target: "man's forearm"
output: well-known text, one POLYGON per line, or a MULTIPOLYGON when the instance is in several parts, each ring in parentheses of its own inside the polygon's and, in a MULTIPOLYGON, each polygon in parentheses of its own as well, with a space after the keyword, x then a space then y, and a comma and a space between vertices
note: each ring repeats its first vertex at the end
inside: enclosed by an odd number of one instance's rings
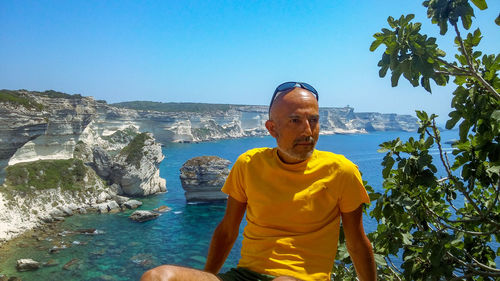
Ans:
POLYGON ((376 280, 377 276, 376 271, 376 266, 374 258, 373 250, 370 242, 364 234, 360 242, 355 246, 348 247, 348 249, 350 256, 353 261, 356 271, 358 277, 360 281, 371 281, 376 280))
POLYGON ((225 261, 238 235, 238 231, 231 230, 225 229, 224 224, 220 223, 214 232, 209 249, 209 250, 205 267, 204 271, 210 272, 214 274, 218 273, 225 261))

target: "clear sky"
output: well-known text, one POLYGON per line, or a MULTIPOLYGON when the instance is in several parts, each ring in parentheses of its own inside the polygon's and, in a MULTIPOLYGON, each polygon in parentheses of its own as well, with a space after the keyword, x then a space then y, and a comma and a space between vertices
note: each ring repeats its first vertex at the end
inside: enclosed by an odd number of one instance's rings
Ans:
MULTIPOLYGON (((320 93, 320 106, 353 106, 357 112, 374 111, 388 113, 414 114, 414 109, 423 109, 445 116, 449 112, 452 88, 439 88, 434 85, 432 96, 420 88, 414 88, 402 78, 399 87, 391 89, 389 77, 379 79, 377 63, 382 53, 382 47, 374 53, 368 51, 374 34, 387 25, 386 20, 388 16, 398 17, 402 14, 414 13, 427 33, 438 38, 442 48, 449 54, 454 51, 450 31, 445 39, 439 38, 438 29, 426 17, 426 10, 419 1, 411 0, 369 1, 354 0, 350 1, 173 1, 18 1, 0 0, 0 89, 24 89, 41 91, 51 89, 72 94, 78 93, 112 102, 139 100, 170 102, 198 102, 267 105, 274 89, 279 83, 287 81, 305 81, 314 86, 320 93)), ((480 47, 487 52, 498 54, 500 50, 500 28, 493 23, 500 10, 500 1, 489 0, 489 10, 476 12, 475 26, 479 25, 485 36, 480 47)))

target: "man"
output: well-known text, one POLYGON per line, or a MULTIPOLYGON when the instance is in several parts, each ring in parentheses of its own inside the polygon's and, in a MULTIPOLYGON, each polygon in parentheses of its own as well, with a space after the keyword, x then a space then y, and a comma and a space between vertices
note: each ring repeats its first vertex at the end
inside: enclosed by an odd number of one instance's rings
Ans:
POLYGON ((266 127, 277 143, 277 148, 259 148, 248 151, 240 156, 234 165, 222 191, 228 194, 226 213, 213 234, 204 271, 168 265, 161 266, 145 273, 142 280, 299 280, 330 280, 330 273, 336 255, 341 217, 349 252, 360 281, 376 280, 376 269, 371 245, 364 232, 362 220, 362 203, 370 203, 356 166, 343 156, 314 149, 319 135, 319 118, 318 95, 315 89, 307 83, 287 82, 277 87, 271 101, 266 127), (247 225, 244 230, 240 261, 237 268, 225 273, 217 275, 228 255, 238 235, 238 229, 246 210, 247 225))

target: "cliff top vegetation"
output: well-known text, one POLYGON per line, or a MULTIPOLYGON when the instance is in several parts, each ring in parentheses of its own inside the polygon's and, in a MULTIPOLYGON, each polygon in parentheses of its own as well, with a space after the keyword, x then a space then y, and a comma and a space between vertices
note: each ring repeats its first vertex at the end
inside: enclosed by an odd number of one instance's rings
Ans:
POLYGON ((18 104, 24 106, 25 108, 32 109, 41 110, 45 107, 43 105, 38 103, 31 99, 27 96, 18 91, 15 91, 3 89, 1 90, 0 91, 0 102, 10 103, 14 104, 18 104))
POLYGON ((68 159, 66 160, 42 160, 26 163, 20 163, 6 167, 6 179, 5 186, 10 189, 27 192, 33 187, 38 190, 42 190, 60 187, 62 190, 76 190, 83 186, 83 181, 86 174, 86 168, 82 160, 76 159, 68 159))
POLYGON ((18 90, 14 90, 0 89, 0 102, 4 102, 8 103, 21 105, 28 109, 43 110, 45 106, 35 101, 30 95, 34 95, 51 98, 76 99, 80 99, 84 97, 79 94, 73 94, 73 95, 51 90, 41 92, 37 91, 18 90))
POLYGON ((151 136, 147 133, 141 133, 136 136, 127 146, 123 148, 120 154, 125 155, 126 155, 126 162, 132 165, 135 165, 136 168, 139 168, 140 162, 144 154, 142 150, 145 144, 145 141, 151 138, 151 136))
POLYGON ((149 110, 163 112, 197 112, 201 113, 205 112, 222 111, 226 111, 234 107, 238 107, 238 105, 220 104, 198 103, 177 103, 173 102, 165 103, 161 102, 143 101, 131 101, 129 102, 125 102, 110 104, 113 106, 124 108, 139 110, 149 110))

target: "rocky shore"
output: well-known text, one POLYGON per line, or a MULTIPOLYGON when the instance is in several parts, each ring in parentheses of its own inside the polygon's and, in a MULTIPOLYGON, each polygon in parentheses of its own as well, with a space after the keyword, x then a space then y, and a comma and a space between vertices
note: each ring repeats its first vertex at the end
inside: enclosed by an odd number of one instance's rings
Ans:
POLYGON ((75 213, 83 213, 94 211, 101 213, 114 212, 141 205, 130 198, 166 191, 166 181, 159 177, 159 164, 164 158, 160 145, 150 133, 141 133, 135 126, 128 126, 113 131, 100 127, 96 121, 97 102, 90 98, 60 94, 56 98, 46 94, 18 94, 13 102, 0 102, 0 154, 2 166, 0 193, 0 244, 29 230, 50 222, 59 221, 75 213))

